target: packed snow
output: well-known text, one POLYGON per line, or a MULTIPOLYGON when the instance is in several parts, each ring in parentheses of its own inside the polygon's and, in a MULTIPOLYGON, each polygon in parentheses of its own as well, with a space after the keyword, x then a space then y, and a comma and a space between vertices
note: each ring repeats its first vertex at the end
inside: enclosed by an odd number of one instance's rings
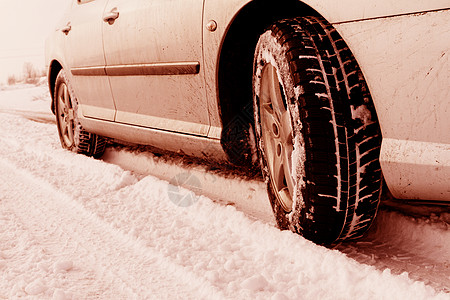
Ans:
POLYGON ((373 227, 364 239, 339 245, 331 249, 316 245, 295 234, 275 228, 263 183, 257 179, 242 178, 233 173, 214 170, 197 162, 187 163, 184 158, 156 155, 145 151, 120 146, 109 148, 103 159, 97 160, 62 150, 50 109, 50 100, 46 85, 3 89, 0 96, 0 299, 312 299, 450 299, 450 215, 447 208, 403 206, 392 200, 385 201, 373 227))

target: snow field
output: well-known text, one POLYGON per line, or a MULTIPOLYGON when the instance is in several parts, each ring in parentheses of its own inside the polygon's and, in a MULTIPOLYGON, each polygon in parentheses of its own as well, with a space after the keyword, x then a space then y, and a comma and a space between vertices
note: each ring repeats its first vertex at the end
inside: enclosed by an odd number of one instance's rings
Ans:
MULTIPOLYGON (((220 205, 204 196, 196 196, 198 200, 190 207, 179 207, 172 202, 168 194, 169 186, 167 181, 123 170, 119 166, 61 150, 55 125, 35 122, 14 114, 0 113, 0 234, 0 298, 61 299, 287 299, 450 299, 449 295, 409 278, 407 274, 393 275, 390 270, 380 271, 371 266, 359 263, 340 252, 315 245, 299 236, 286 231, 282 232, 270 225, 250 218, 232 206, 220 205)), ((180 188, 180 195, 193 192, 180 188)), ((0 106, 5 95, 0 92, 0 106)))

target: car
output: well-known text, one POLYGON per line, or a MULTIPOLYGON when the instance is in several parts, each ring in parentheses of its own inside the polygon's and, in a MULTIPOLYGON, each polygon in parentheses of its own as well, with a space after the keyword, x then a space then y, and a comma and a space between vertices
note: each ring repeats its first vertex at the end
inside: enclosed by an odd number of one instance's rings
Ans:
POLYGON ((220 1, 216 0, 73 0, 67 12, 46 42, 46 60, 50 93, 62 148, 100 158, 109 139, 146 145, 223 164, 231 164, 244 168, 260 168, 267 185, 268 194, 279 228, 291 230, 316 243, 329 245, 362 236, 375 218, 384 181, 395 198, 450 202, 450 128, 449 79, 450 13, 448 0, 423 1, 241 0, 220 1))

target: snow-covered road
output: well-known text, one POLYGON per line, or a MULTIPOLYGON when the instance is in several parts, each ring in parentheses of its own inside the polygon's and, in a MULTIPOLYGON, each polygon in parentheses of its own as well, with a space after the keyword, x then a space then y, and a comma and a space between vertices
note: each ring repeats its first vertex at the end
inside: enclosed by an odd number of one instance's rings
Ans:
POLYGON ((96 160, 62 150, 50 113, 46 86, 0 91, 0 300, 27 297, 33 299, 324 299, 450 299, 450 215, 446 209, 423 210, 417 215, 399 207, 397 212, 385 204, 368 236, 356 242, 342 244, 333 249, 318 246, 290 232, 280 232, 274 225, 262 182, 238 178, 231 172, 213 171, 204 166, 178 158, 159 157, 147 152, 118 147, 108 150, 103 160, 96 160), (186 180, 197 194, 173 184, 186 180))

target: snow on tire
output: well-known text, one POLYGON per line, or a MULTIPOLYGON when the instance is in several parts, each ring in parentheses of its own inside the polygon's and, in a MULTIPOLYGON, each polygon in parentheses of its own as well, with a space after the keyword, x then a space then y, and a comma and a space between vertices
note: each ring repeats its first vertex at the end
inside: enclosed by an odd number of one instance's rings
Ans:
POLYGON ((279 21, 272 25, 260 38, 256 47, 254 59, 253 85, 256 131, 264 176, 268 184, 268 193, 279 227, 292 230, 317 243, 328 244, 341 240, 360 237, 369 227, 375 217, 378 206, 382 182, 382 177, 379 161, 381 135, 374 107, 361 71, 347 46, 336 30, 323 19, 315 17, 303 17, 279 21))
POLYGON ((78 120, 78 103, 66 74, 64 70, 61 70, 56 78, 54 96, 56 120, 58 131, 62 147, 74 152, 84 154, 88 156, 101 157, 105 150, 106 144, 106 140, 102 137, 84 130, 78 120))

